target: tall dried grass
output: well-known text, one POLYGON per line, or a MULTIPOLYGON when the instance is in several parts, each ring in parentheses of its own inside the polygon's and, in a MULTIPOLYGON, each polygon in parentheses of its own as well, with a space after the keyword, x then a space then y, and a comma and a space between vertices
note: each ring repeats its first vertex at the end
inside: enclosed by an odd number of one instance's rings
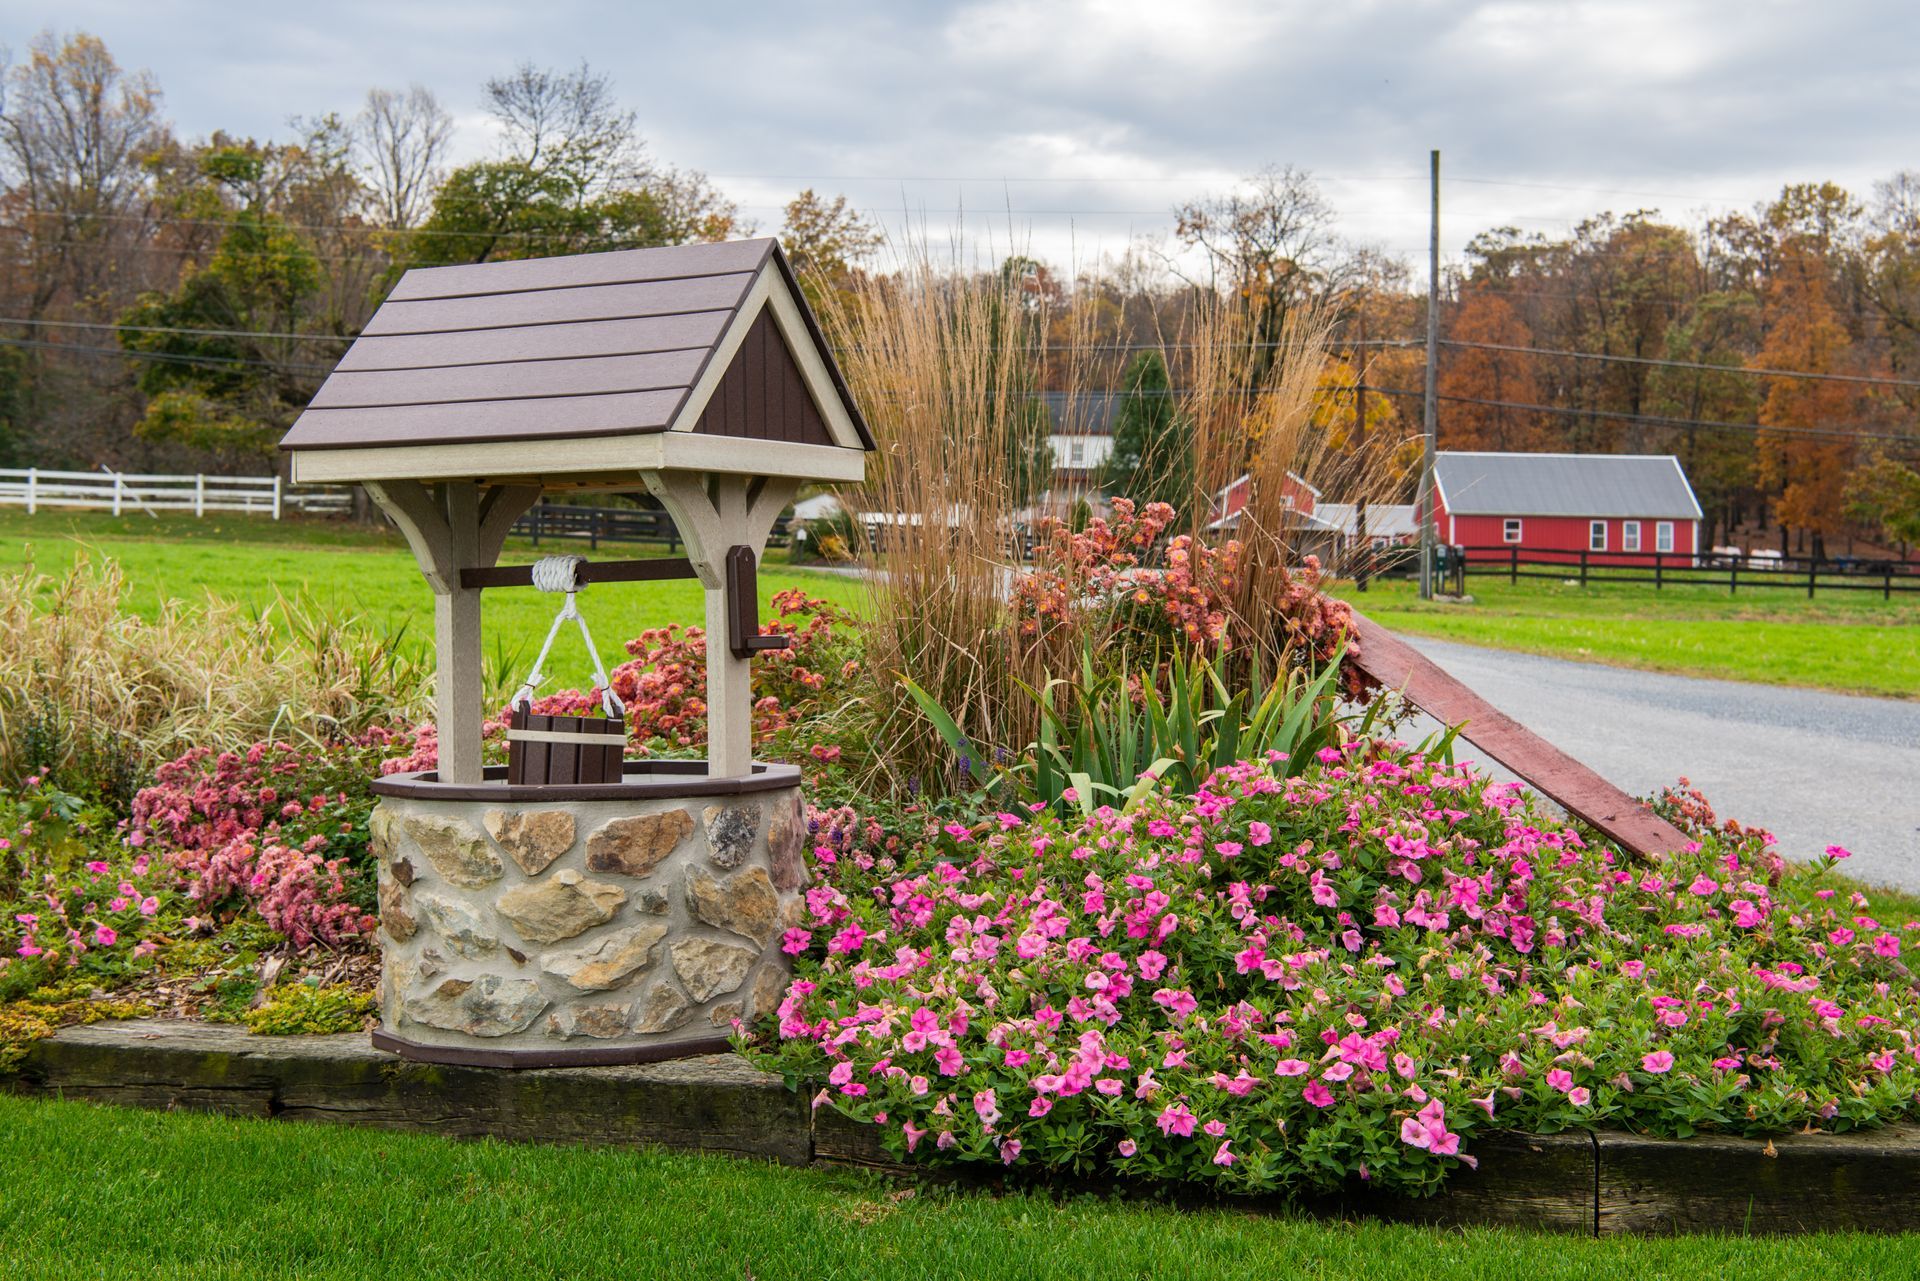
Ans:
POLYGON ((1191 490, 1179 513, 1182 527, 1201 542, 1216 543, 1236 537, 1246 548, 1236 596, 1228 604, 1236 633, 1254 642, 1240 657, 1255 665, 1249 675, 1264 683, 1288 663, 1289 638, 1278 624, 1301 580, 1304 528, 1293 507, 1299 496, 1294 477, 1337 501, 1380 501, 1394 490, 1391 443, 1376 440, 1370 449, 1353 449, 1339 414, 1315 413, 1322 400, 1330 324, 1326 309, 1311 304, 1290 309, 1277 340, 1262 345, 1253 312, 1226 299, 1210 298, 1193 310, 1177 345, 1168 354, 1178 414, 1191 426, 1193 453, 1191 490), (1248 477, 1248 501, 1232 531, 1208 532, 1222 492, 1242 475, 1248 477))
MULTIPOLYGON (((1076 668, 1085 649, 1112 656, 1125 637, 1052 635, 1045 644, 1021 643, 1009 609, 1010 588, 1020 563, 1013 532, 1028 500, 1019 459, 1042 374, 1076 406, 1087 367, 1072 354, 1086 349, 1096 311, 1069 307, 1056 318, 1013 277, 948 271, 922 250, 908 252, 892 274, 868 278, 835 295, 821 318, 880 446, 864 488, 841 495, 850 508, 882 517, 878 573, 872 577, 868 660, 877 678, 861 715, 878 749, 868 754, 871 786, 941 785, 959 780, 960 764, 899 681, 907 677, 953 716, 981 749, 1016 754, 1036 737, 1040 713, 1029 691, 1076 668)), ((1232 610, 1241 635, 1258 639, 1236 662, 1238 676, 1266 681, 1286 665, 1288 641, 1277 619, 1299 579, 1285 480, 1290 472, 1347 498, 1385 494, 1388 475, 1335 449, 1313 415, 1326 353, 1328 322, 1315 308, 1296 308, 1277 344, 1259 345, 1250 314, 1228 298, 1208 298, 1188 310, 1186 327, 1164 345, 1177 410, 1192 427, 1191 490, 1179 513, 1183 528, 1208 544, 1227 536, 1207 531, 1216 494, 1243 473, 1251 476, 1251 498, 1234 535, 1247 547, 1232 610)))
POLYGON ((878 573, 870 578, 868 662, 878 677, 866 715, 872 733, 887 749, 870 754, 877 781, 898 789, 947 777, 958 766, 937 734, 914 709, 898 678, 905 675, 966 721, 977 741, 990 744, 1023 743, 1018 679, 1028 675, 1013 664, 1007 599, 1015 562, 1016 521, 1032 490, 1046 483, 1030 464, 1036 448, 1045 445, 1045 424, 1032 397, 1040 375, 1038 343, 1051 320, 1044 302, 1028 296, 1018 275, 951 272, 917 248, 905 252, 896 272, 863 280, 822 315, 857 403, 861 405, 878 443, 866 487, 841 495, 852 510, 880 516, 878 573))
POLYGON ((215 598, 198 607, 171 600, 148 622, 126 608, 126 582, 116 563, 79 557, 59 580, 25 569, 0 581, 0 787, 44 770, 68 789, 125 801, 157 765, 197 746, 229 749, 268 737, 338 740, 379 722, 417 717, 425 710, 432 675, 396 634, 376 635, 304 603, 281 599, 258 613, 215 598))

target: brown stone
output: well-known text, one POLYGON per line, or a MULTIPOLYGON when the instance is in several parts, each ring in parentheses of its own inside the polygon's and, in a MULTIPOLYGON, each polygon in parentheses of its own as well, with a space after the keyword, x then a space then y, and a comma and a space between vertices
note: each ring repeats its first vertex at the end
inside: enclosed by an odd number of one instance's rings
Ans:
POLYGON ((575 845, 576 827, 574 815, 564 810, 514 811, 491 809, 484 814, 483 823, 489 835, 510 856, 527 876, 537 876, 575 845))
POLYGON ((534 943, 551 943, 574 937, 592 927, 609 921, 627 898, 626 891, 614 885, 584 879, 579 872, 569 869, 539 883, 518 887, 500 896, 496 904, 499 914, 508 920, 522 937, 534 943))
POLYGON ((773 1013, 784 999, 792 978, 786 967, 777 960, 770 960, 756 975, 751 992, 748 1018, 758 1018, 773 1013))
POLYGON ((509 957, 517 964, 524 964, 527 959, 527 955, 515 948, 508 946, 504 949, 509 957))
POLYGON ((489 846, 483 834, 465 819, 434 815, 408 817, 405 821, 405 830, 420 847, 439 875, 451 884, 464 888, 480 888, 500 878, 504 872, 504 864, 489 846))
POLYGON ((635 902, 635 909, 640 912, 653 915, 665 915, 670 911, 671 903, 668 893, 660 888, 648 887, 638 892, 635 902))
POLYGON ((718 996, 735 991, 744 981, 759 955, 757 950, 740 945, 695 937, 676 940, 670 948, 674 968, 686 990, 697 1005, 718 996))
POLYGON ((661 981, 638 1005, 632 1028, 635 1033, 650 1034, 669 1031, 686 1022, 692 1013, 692 1008, 685 996, 669 983, 661 981))
POLYGON ((402 1011, 407 1018, 424 1025, 480 1037, 496 1037, 524 1031, 549 1004, 536 981, 486 975, 476 980, 448 978, 428 993, 413 993, 404 1000, 402 1011))
POLYGON ((407 942, 417 932, 417 922, 410 908, 410 898, 404 885, 390 877, 382 877, 379 882, 378 911, 382 928, 395 942, 407 942))
POLYGON ((563 979, 576 989, 584 991, 606 990, 621 985, 654 962, 660 944, 669 931, 666 923, 649 921, 608 934, 591 944, 559 953, 548 953, 541 963, 545 971, 563 979))
POLYGON ((378 859, 389 859, 397 849, 397 816, 387 805, 381 804, 375 807, 368 817, 368 849, 378 859))
POLYGON ((446 958, 434 948, 426 947, 421 950, 413 975, 421 981, 426 981, 444 972, 447 964, 446 958))
POLYGON ((456 955, 471 959, 479 959, 492 955, 499 943, 492 930, 473 909, 463 903, 434 895, 420 894, 415 902, 419 914, 456 955))
POLYGON ((690 867, 687 874, 686 886, 689 905, 699 920, 753 939, 764 947, 780 932, 778 900, 765 868, 752 867, 725 879, 716 878, 703 867, 690 867))
POLYGON ((414 882, 417 875, 412 863, 409 859, 403 857, 390 860, 388 865, 391 873, 396 881, 405 886, 411 886, 414 882))
POLYGON ((806 883, 807 875, 804 857, 807 828, 802 802, 798 792, 793 792, 786 801, 774 803, 768 830, 768 847, 771 878, 775 887, 784 893, 792 892, 806 883))
POLYGON ((615 873, 633 877, 643 877, 651 874, 693 829, 692 815, 684 808, 611 820, 590 835, 587 844, 587 866, 590 871, 615 873))
POLYGON ((556 1038, 569 1039, 582 1036, 600 1039, 616 1038, 626 1033, 633 1011, 632 1005, 627 1003, 569 1005, 548 1016, 548 1034, 556 1038))
POLYGON ((730 1030, 736 1021, 744 1021, 744 1006, 741 1001, 723 1003, 715 1006, 710 1013, 710 1021, 713 1027, 730 1030))
POLYGON ((760 809, 756 802, 742 805, 711 805, 704 808, 702 817, 710 862, 724 870, 733 870, 743 865, 752 854, 760 825, 760 809))

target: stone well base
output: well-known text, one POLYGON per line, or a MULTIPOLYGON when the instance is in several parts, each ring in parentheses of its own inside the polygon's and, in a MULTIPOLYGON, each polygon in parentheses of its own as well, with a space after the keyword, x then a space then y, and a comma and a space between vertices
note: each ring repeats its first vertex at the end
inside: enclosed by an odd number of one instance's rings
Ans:
POLYGON ((377 1045, 420 1060, 508 1067, 633 1063, 721 1050, 733 1026, 777 1005, 789 976, 780 936, 800 918, 805 828, 796 769, 763 765, 745 779, 707 779, 696 764, 639 762, 620 785, 512 787, 497 778, 470 787, 439 783, 431 773, 382 778, 371 830, 378 865, 383 965, 377 1045))

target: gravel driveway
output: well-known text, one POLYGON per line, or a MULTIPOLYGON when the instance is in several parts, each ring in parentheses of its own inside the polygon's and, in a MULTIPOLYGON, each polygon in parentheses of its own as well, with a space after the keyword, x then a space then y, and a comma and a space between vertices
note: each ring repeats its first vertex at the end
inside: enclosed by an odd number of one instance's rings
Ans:
MULTIPOLYGON (((1718 813, 1767 827, 1790 857, 1809 858, 1835 842, 1855 853, 1845 870, 1864 880, 1920 892, 1920 703, 1649 673, 1406 636, 1407 641, 1502 710, 1634 795, 1647 795, 1684 774, 1707 795, 1718 813)), ((1471 744, 1462 744, 1460 756, 1472 756, 1471 744)))

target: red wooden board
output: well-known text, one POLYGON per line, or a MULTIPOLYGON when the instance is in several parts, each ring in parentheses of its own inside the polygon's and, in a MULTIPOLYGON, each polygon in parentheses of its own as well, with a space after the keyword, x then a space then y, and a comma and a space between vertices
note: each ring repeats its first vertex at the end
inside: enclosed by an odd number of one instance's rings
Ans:
POLYGON ((1646 857, 1680 850, 1691 839, 1601 776, 1501 712, 1406 643, 1357 612, 1353 615, 1354 632, 1360 643, 1359 667, 1383 685, 1400 691, 1409 702, 1444 724, 1461 726, 1461 736, 1544 795, 1599 830, 1623 848, 1646 857))

